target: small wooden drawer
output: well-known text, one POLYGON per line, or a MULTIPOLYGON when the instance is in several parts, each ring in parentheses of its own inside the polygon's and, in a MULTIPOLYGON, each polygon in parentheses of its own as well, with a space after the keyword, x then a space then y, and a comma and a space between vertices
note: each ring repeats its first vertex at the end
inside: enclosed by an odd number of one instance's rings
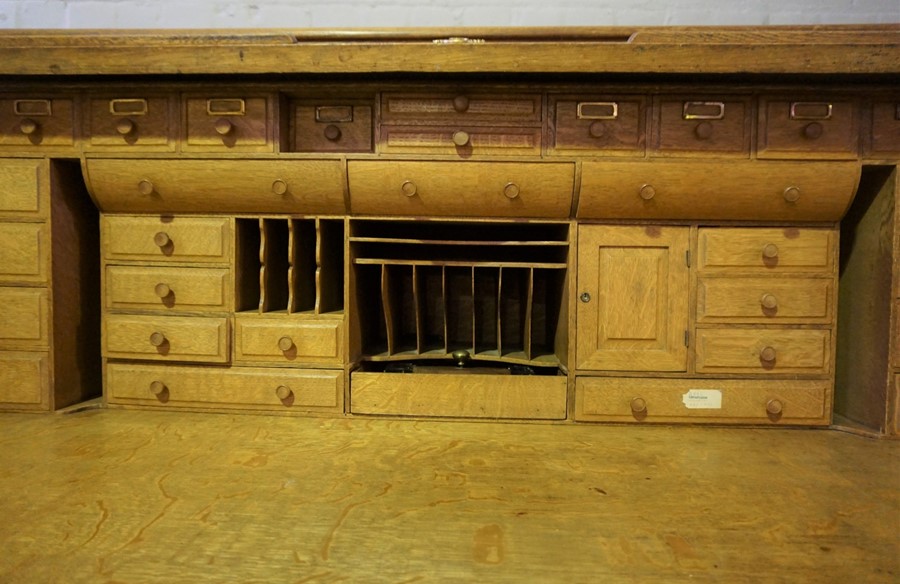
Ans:
POLYGON ((48 278, 50 235, 49 226, 45 223, 22 223, 0 222, 0 282, 9 283, 41 284, 46 283, 48 278))
POLYGON ((140 150, 171 151, 175 150, 176 122, 175 98, 165 96, 138 96, 134 97, 110 96, 94 96, 89 99, 87 116, 86 145, 90 148, 111 148, 124 149, 133 147, 140 150))
POLYGON ((699 277, 697 287, 697 323, 770 323, 801 324, 827 324, 833 321, 833 300, 834 278, 741 277, 699 277))
POLYGON ((8 159, 0 161, 0 217, 46 217, 48 209, 48 194, 49 176, 46 163, 42 160, 24 159, 8 159))
POLYGON ((379 153, 411 153, 456 155, 465 158, 475 155, 541 155, 541 128, 535 128, 448 126, 382 126, 379 153))
POLYGON ((65 98, 9 98, 0 100, 0 147, 30 148, 35 147, 70 147, 74 146, 73 100, 65 98))
POLYGON ((812 329, 761 329, 703 328, 696 331, 696 372, 702 373, 797 374, 825 375, 831 371, 831 334, 830 330, 812 329))
POLYGON ((104 258, 109 261, 133 260, 140 261, 229 263, 231 258, 232 238, 232 221, 227 218, 167 217, 155 217, 109 216, 102 217, 101 225, 104 258))
POLYGON ((343 371, 236 367, 224 369, 204 367, 109 364, 106 369, 106 398, 110 404, 126 404, 200 408, 214 408, 251 410, 329 412, 340 413, 343 408, 343 371))
POLYGON ((229 333, 228 320, 224 318, 127 315, 121 314, 107 314, 104 319, 103 356, 110 358, 139 359, 225 363, 229 361, 229 333))
POLYGON ((574 184, 574 163, 390 162, 372 161, 349 161, 348 166, 351 213, 365 215, 524 217, 564 218, 569 216, 574 184))
POLYGON ((808 272, 833 273, 836 250, 836 232, 831 229, 793 228, 700 228, 698 235, 698 270, 719 270, 755 272, 808 272))
POLYGON ((342 319, 332 319, 300 317, 285 315, 266 317, 239 314, 235 318, 235 361, 246 363, 285 364, 300 363, 318 365, 340 365, 343 361, 343 330, 342 319))
POLYGON ((293 133, 293 150, 300 152, 371 152, 373 144, 373 131, 372 106, 370 102, 343 101, 330 103, 326 101, 305 101, 294 104, 293 133))
POLYGON ((113 309, 144 309, 170 311, 195 311, 210 312, 230 310, 233 303, 230 273, 229 269, 191 267, 187 268, 110 265, 106 270, 106 307, 113 309))
POLYGON ((830 162, 826 163, 741 161, 737 160, 727 163, 696 160, 655 160, 649 161, 586 161, 582 162, 581 185, 577 217, 600 219, 637 219, 817 221, 837 221, 844 215, 856 191, 861 170, 857 162, 830 162))
POLYGON ((855 159, 859 153, 858 104, 855 100, 831 99, 827 96, 807 97, 764 97, 760 99, 758 154, 759 158, 840 158, 855 159))
POLYGON ((871 111, 869 135, 869 140, 866 145, 866 156, 874 158, 895 158, 900 157, 900 100, 892 101, 877 101, 871 104, 871 111))
POLYGON ((345 176, 341 160, 157 160, 89 159, 86 164, 91 193, 103 212, 208 213, 212 210, 223 213, 345 214, 344 194, 345 176))
POLYGON ((694 423, 723 423, 825 425, 830 423, 831 390, 827 381, 707 379, 665 379, 578 377, 575 388, 575 421, 667 423, 679 422, 694 423))
POLYGON ((749 156, 751 129, 751 106, 749 97, 715 96, 667 97, 656 97, 656 121, 651 152, 656 154, 713 153, 724 155, 749 156))
POLYGON ((14 409, 18 408, 33 409, 46 409, 49 405, 49 383, 50 379, 49 358, 47 352, 22 352, 0 351, 0 409, 14 409))
POLYGON ((47 288, 12 287, 0 287, 0 342, 0 348, 47 348, 49 341, 49 321, 50 317, 49 302, 49 296, 47 288))
POLYGON ((400 416, 505 419, 561 420, 566 418, 567 380, 566 376, 529 376, 482 374, 401 373, 355 372, 351 376, 350 411, 355 414, 367 414, 400 416))
POLYGON ((500 126, 504 125, 539 124, 542 118, 542 98, 540 94, 487 94, 471 93, 466 91, 454 92, 388 93, 382 94, 382 121, 387 124, 398 123, 411 124, 439 124, 443 122, 464 123, 468 125, 485 125, 500 126))
POLYGON ((599 95, 595 96, 550 96, 550 110, 554 125, 551 152, 558 154, 572 153, 577 154, 589 153, 605 156, 640 156, 644 153, 645 141, 646 97, 638 95, 599 95))
POLYGON ((198 96, 185 98, 186 120, 185 138, 181 149, 187 151, 217 151, 270 152, 274 150, 274 100, 271 95, 254 96, 198 96))

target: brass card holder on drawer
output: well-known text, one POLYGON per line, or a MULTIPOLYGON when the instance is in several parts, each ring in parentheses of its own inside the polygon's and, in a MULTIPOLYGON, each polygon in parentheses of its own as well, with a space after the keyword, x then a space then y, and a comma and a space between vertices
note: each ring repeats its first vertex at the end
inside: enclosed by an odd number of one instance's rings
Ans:
POLYGON ((579 102, 577 105, 577 119, 607 120, 614 120, 618 118, 618 102, 579 102))
POLYGON ((725 106, 724 102, 692 101, 688 101, 683 104, 683 120, 720 120, 724 118, 725 114, 725 106))
POLYGON ((315 109, 315 118, 317 122, 326 123, 348 123, 353 121, 353 106, 317 106, 315 109))
POLYGON ((15 115, 22 116, 52 116, 52 105, 50 100, 42 99, 24 99, 22 100, 15 100, 13 106, 15 115))
POLYGON ((246 115, 246 104, 244 98, 215 98, 206 100, 206 106, 207 114, 211 116, 241 116, 246 115))
POLYGON ((822 102, 792 102, 790 108, 790 120, 826 120, 831 119, 833 111, 833 104, 822 102))
POLYGON ((148 114, 148 104, 146 99, 140 98, 118 98, 109 100, 109 110, 110 114, 120 116, 141 116, 148 114))

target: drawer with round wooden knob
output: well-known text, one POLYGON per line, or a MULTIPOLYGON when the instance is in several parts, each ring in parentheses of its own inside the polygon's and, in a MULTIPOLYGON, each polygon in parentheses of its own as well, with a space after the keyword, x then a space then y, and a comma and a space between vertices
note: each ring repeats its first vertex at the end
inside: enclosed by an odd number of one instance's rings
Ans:
POLYGON ((834 294, 835 282, 833 277, 813 278, 781 277, 750 277, 702 276, 697 279, 697 323, 739 323, 830 324, 834 318, 834 294))
POLYGON ((258 316, 246 314, 238 314, 235 318, 235 361, 245 363, 284 364, 341 365, 343 358, 343 317, 332 318, 278 315, 274 316, 258 316))
POLYGON ((645 149, 645 125, 647 97, 639 95, 614 95, 556 96, 550 95, 549 102, 551 116, 554 121, 552 142, 549 147, 555 154, 595 154, 605 156, 642 156, 645 149))
POLYGON ((229 270, 224 268, 186 267, 164 267, 109 265, 106 269, 106 307, 112 309, 141 309, 171 311, 222 312, 230 310, 232 303, 232 284, 229 270))
POLYGON ((857 100, 834 96, 816 96, 799 95, 795 96, 765 96, 759 99, 758 158, 836 158, 855 159, 859 154, 859 105, 857 100))
POLYGON ((655 107, 656 122, 650 151, 655 155, 682 155, 688 153, 713 153, 720 155, 748 157, 750 150, 751 124, 751 105, 749 97, 712 95, 708 96, 673 96, 657 97, 655 107))
POLYGON ((165 361, 182 361, 216 363, 226 363, 230 361, 228 320, 224 318, 177 316, 157 316, 122 314, 106 314, 103 321, 103 356, 112 359, 137 359, 165 361))
POLYGON ((227 263, 231 260, 233 219, 217 217, 172 217, 103 215, 101 222, 102 246, 104 259, 111 261, 133 261, 227 263))
POLYGON ((435 92, 426 91, 418 92, 387 92, 382 95, 381 106, 381 118, 387 124, 437 124, 449 122, 462 123, 469 125, 488 125, 497 126, 527 124, 539 124, 542 118, 542 97, 540 93, 526 94, 483 93, 468 91, 465 87, 460 89, 435 92))
POLYGON ((381 139, 378 152, 401 154, 415 154, 455 155, 465 159, 474 155, 507 155, 511 156, 528 155, 536 156, 541 154, 542 134, 540 127, 481 127, 464 125, 454 126, 408 126, 386 125, 381 127, 381 139))
POLYGON ((835 266, 837 234, 835 230, 828 228, 701 228, 698 233, 698 270, 722 270, 731 273, 741 272, 756 273, 791 272, 817 272, 823 274, 832 274, 835 266))
POLYGON ((274 150, 274 97, 269 95, 243 96, 218 95, 214 96, 190 96, 185 98, 186 120, 182 149, 186 151, 201 151, 270 152, 274 150))
POLYGON ((304 101, 294 103, 293 116, 293 131, 292 150, 299 152, 371 152, 373 147, 373 134, 374 130, 372 114, 373 105, 371 101, 348 100, 344 101, 304 101))
POLYGON ((696 372, 701 373, 734 373, 771 375, 776 374, 800 374, 823 375, 831 372, 831 331, 826 329, 796 329, 776 328, 770 329, 698 328, 696 332, 696 372))
POLYGON ((30 150, 37 148, 72 148, 75 144, 74 117, 73 100, 69 98, 36 96, 7 99, 0 99, 0 148, 10 148, 30 150))
POLYGON ((177 137, 177 121, 176 101, 174 96, 120 96, 93 96, 88 100, 85 132, 86 136, 85 147, 89 149, 138 149, 144 151, 174 151, 177 137))

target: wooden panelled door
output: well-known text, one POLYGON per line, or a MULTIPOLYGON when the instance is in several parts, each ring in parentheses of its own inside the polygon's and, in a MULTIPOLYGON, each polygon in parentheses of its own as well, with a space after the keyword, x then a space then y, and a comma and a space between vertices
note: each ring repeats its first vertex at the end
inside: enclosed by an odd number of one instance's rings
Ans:
POLYGON ((688 328, 689 284, 689 270, 687 257, 690 229, 685 227, 580 225, 578 235, 577 358, 577 368, 584 370, 641 371, 686 371, 688 354, 685 339, 688 328))

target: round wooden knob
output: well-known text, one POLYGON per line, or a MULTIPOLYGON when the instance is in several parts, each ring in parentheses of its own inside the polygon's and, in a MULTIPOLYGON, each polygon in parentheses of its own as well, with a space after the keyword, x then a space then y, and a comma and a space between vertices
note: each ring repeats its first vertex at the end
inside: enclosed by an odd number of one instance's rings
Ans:
POLYGON ((157 296, 162 299, 168 297, 172 292, 171 288, 167 284, 163 283, 159 283, 155 286, 154 291, 157 296))
POLYGON ((25 118, 20 121, 19 128, 22 134, 29 135, 35 134, 39 128, 39 124, 35 121, 29 118, 25 118))
POLYGON ((410 197, 417 195, 417 187, 415 183, 409 180, 402 182, 401 191, 405 196, 410 197))
POLYGON ((461 95, 453 98, 453 107, 455 111, 459 113, 463 113, 467 111, 469 107, 470 102, 468 97, 461 95))
POLYGON ((136 127, 135 123, 131 119, 123 118, 118 121, 116 125, 116 132, 123 136, 127 136, 131 134, 135 131, 136 127))
POLYGON ((466 146, 470 140, 470 136, 467 132, 463 131, 457 131, 453 133, 452 138, 453 143, 457 146, 460 147, 466 146))
POLYGON ((138 182, 138 191, 141 195, 148 196, 154 193, 155 189, 153 184, 150 180, 144 179, 138 182))
POLYGON ((161 396, 167 392, 168 388, 163 382, 157 380, 150 383, 150 391, 153 395, 157 396, 161 396))
POLYGON ((803 132, 804 137, 811 140, 818 139, 823 133, 823 127, 821 123, 815 122, 811 122, 804 127, 803 132))
POLYGON ((772 259, 776 258, 778 255, 778 247, 774 244, 770 243, 765 245, 762 251, 762 254, 765 258, 772 259))
POLYGON ((783 411, 783 401, 776 399, 772 399, 767 402, 766 406, 766 410, 769 414, 774 415, 780 415, 783 411))
POLYGON ((701 140, 706 140, 712 137, 714 129, 712 124, 707 121, 702 121, 695 126, 694 131, 696 137, 701 140))
POLYGON ((594 121, 589 127, 589 135, 594 138, 599 138, 603 137, 606 133, 606 129, 604 124, 600 121, 594 121))
POLYGON ((214 126, 216 132, 221 135, 226 136, 233 132, 234 128, 234 124, 229 120, 225 118, 220 118, 215 121, 214 126))
POLYGON ((284 401, 290 399, 293 395, 293 391, 288 387, 284 385, 281 385, 276 388, 275 392, 278 399, 284 401))
POLYGON ((170 238, 167 233, 163 232, 159 232, 154 235, 154 242, 158 247, 162 248, 168 246, 172 242, 170 238))
POLYGON ((289 351, 294 347, 294 343, 292 339, 287 336, 283 336, 278 341, 278 348, 283 352, 289 351))
POLYGON ((648 201, 654 198, 656 193, 655 189, 652 185, 646 184, 640 188, 639 193, 641 198, 648 201))
POLYGON ((631 400, 630 405, 632 412, 637 414, 641 413, 646 412, 647 408, 646 401, 640 397, 636 397, 631 400))
POLYGON ((772 346, 767 346, 760 351, 760 358, 763 362, 770 363, 774 362, 776 358, 776 351, 772 346))
POLYGON ((774 295, 766 293, 762 296, 760 302, 763 308, 770 310, 777 308, 777 299, 774 295))
POLYGON ((155 331, 150 336, 150 344, 155 347, 160 347, 165 344, 167 340, 163 332, 155 331))
POLYGON ((800 196, 800 189, 794 186, 790 186, 784 190, 783 195, 785 201, 790 203, 794 203, 799 200, 800 196))
POLYGON ((337 126, 333 124, 330 124, 324 128, 324 135, 326 139, 330 141, 335 142, 341 139, 342 135, 341 129, 337 126))
POLYGON ((276 179, 272 184, 272 192, 278 196, 285 195, 288 191, 288 186, 285 181, 280 179, 276 179))
POLYGON ((503 192, 506 197, 510 199, 514 199, 518 197, 520 193, 520 189, 518 185, 514 183, 507 183, 504 187, 503 192))

